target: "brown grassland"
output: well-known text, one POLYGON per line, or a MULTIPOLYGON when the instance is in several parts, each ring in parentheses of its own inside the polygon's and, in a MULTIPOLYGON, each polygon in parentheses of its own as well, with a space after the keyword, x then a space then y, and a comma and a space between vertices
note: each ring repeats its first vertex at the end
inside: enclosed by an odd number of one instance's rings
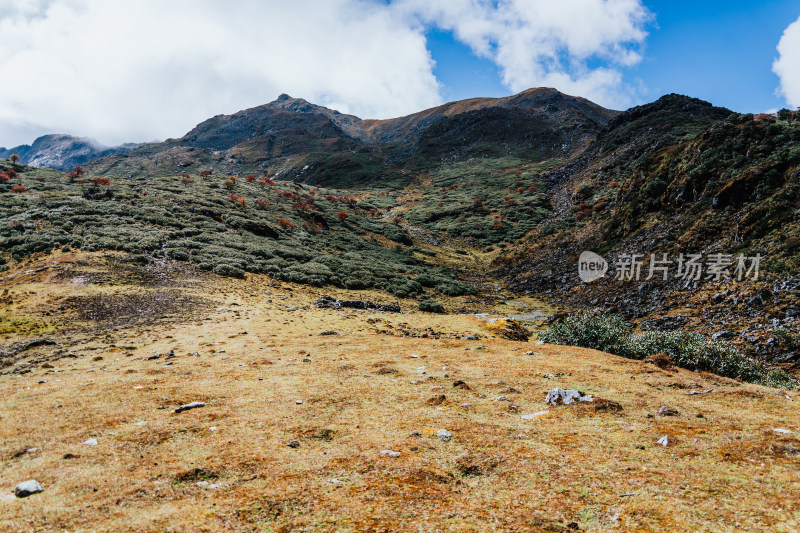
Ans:
MULTIPOLYGON (((314 308, 313 301, 323 294, 391 301, 389 296, 304 287, 256 276, 237 281, 193 270, 184 263, 132 268, 115 254, 60 254, 37 258, 0 275, 0 530, 14 531, 799 531, 800 395, 700 373, 668 369, 591 350, 494 338, 474 316, 421 314, 413 301, 400 301, 404 314, 314 308), (594 396, 596 402, 555 407, 533 420, 522 416, 546 410, 545 393, 553 387, 573 388, 594 396), (36 478, 45 491, 25 498, 13 496, 16 483, 36 478), (205 407, 174 414, 178 405, 204 401, 205 407), (657 415, 662 405, 678 410, 678 416, 657 415), (50 339, 56 344, 25 345, 35 339, 50 339), (453 433, 448 441, 436 437, 441 428, 453 433), (381 455, 382 449, 400 452, 399 456, 381 455), (655 442, 667 434, 667 447, 655 442), (81 444, 94 437, 98 445, 81 444)), ((443 301, 449 309, 464 302, 443 301)))

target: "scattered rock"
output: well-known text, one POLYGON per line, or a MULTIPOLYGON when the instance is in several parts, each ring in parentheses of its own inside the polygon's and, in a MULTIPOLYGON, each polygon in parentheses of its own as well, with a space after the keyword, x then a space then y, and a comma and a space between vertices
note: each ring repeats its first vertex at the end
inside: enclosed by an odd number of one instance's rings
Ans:
POLYGON ((441 429, 437 431, 437 437, 444 441, 449 441, 452 437, 452 433, 448 431, 445 429, 441 429))
POLYGON ((737 335, 731 331, 721 331, 723 332, 718 332, 711 335, 711 336, 713 340, 728 339, 733 338, 737 335))
POLYGON ((656 443, 665 447, 668 445, 669 441, 669 439, 667 435, 664 435, 657 440, 656 443))
POLYGON ((418 431, 414 431, 409 435, 412 437, 420 437, 421 435, 422 434, 418 431))
POLYGON ((431 398, 427 400, 426 404, 430 406, 438 406, 440 405, 446 401, 446 397, 444 394, 437 396, 431 398))
POLYGON ((686 394, 689 395, 695 395, 708 394, 712 392, 713 392, 714 389, 705 389, 707 390, 699 391, 693 390, 686 394))
POLYGON ((182 405, 174 410, 173 413, 180 413, 189 410, 197 408, 205 407, 206 404, 202 402, 190 402, 192 403, 182 405))
POLYGON ((380 455, 391 457, 398 457, 402 455, 402 453, 397 451, 390 450, 386 449, 388 450, 384 450, 380 451, 380 455))
POLYGON ((453 383, 453 387, 456 388, 464 390, 471 390, 471 389, 464 381, 458 380, 453 383))
POLYGON ((380 304, 369 301, 361 300, 340 300, 324 295, 315 302, 316 308, 327 309, 336 309, 347 308, 382 311, 385 312, 400 313, 401 309, 399 305, 395 303, 391 304, 380 304))
POLYGON ((35 480, 28 480, 17 485, 14 492, 16 497, 21 498, 27 497, 34 494, 42 492, 43 490, 40 484, 35 480))
POLYGON ((84 445, 89 445, 93 446, 98 445, 98 440, 94 438, 90 438, 82 443, 84 445))
POLYGON ((307 357, 302 359, 302 362, 306 362, 309 363, 313 361, 309 358, 307 357))
POLYGON ((293 440, 288 443, 287 444, 288 447, 293 448, 299 448, 300 446, 300 442, 297 440, 293 440))
POLYGON ((657 415, 662 416, 680 416, 679 411, 673 408, 671 408, 667 406, 662 406, 657 413, 657 415))
POLYGON ((299 405, 303 404, 303 401, 301 400, 295 400, 295 402, 298 406, 299 405))
POLYGON ((786 434, 792 434, 793 432, 789 430, 782 428, 773 428, 772 432, 773 431, 777 433, 786 434))
POLYGON ((593 400, 592 395, 584 395, 580 392, 576 390, 566 390, 559 388, 554 388, 547 392, 546 403, 553 405, 561 405, 559 404, 567 405, 575 401, 592 402, 593 400))
POLYGON ((323 336, 338 335, 338 332, 332 330, 328 330, 320 333, 317 335, 323 336))

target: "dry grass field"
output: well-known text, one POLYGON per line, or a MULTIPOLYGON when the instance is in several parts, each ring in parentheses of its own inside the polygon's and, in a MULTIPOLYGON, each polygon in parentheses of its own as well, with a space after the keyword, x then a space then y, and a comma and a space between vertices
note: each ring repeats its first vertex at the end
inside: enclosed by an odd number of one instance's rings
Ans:
POLYGON ((14 531, 800 531, 800 395, 704 374, 668 369, 591 350, 494 338, 474 316, 421 314, 412 301, 400 302, 405 313, 315 309, 314 300, 324 294, 391 302, 390 296, 304 287, 255 276, 233 281, 172 264, 132 268, 117 256, 59 254, 15 266, 0 277, 0 530, 14 531), (550 407, 544 402, 547 391, 558 386, 593 395, 595 402, 550 407), (44 492, 16 499, 13 487, 28 479, 38 480, 44 492), (206 406, 175 414, 177 406, 200 401, 206 406), (657 414, 664 405, 678 412, 670 417, 657 414), (452 434, 448 440, 436 436, 441 428, 452 434), (42 338, 55 344, 26 345, 42 338), (655 442, 666 434, 667 446, 655 442))

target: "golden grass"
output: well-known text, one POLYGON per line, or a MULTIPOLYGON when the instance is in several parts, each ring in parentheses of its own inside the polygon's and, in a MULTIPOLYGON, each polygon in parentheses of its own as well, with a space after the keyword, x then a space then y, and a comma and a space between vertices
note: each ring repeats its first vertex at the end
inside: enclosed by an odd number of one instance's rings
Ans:
MULTIPOLYGON (((591 350, 485 338, 479 341, 457 340, 467 334, 488 335, 479 322, 465 316, 317 310, 311 304, 322 292, 338 296, 358 294, 273 283, 265 277, 250 276, 244 281, 207 277, 200 284, 186 282, 186 294, 204 301, 178 317, 138 325, 104 326, 82 323, 47 334, 64 346, 42 346, 25 352, 0 374, 0 530, 135 531, 560 531, 573 523, 586 531, 797 531, 800 521, 794 494, 800 489, 797 394, 740 383, 706 374, 667 370, 591 350), (561 406, 532 421, 520 416, 546 409, 544 394, 552 387, 573 388, 622 405, 622 412, 585 405, 561 406), (45 492, 23 499, 13 497, 13 486, 26 479, 38 479, 45 492), (175 414, 171 410, 190 401, 205 401, 206 407, 175 414), (679 417, 654 416, 663 404, 679 410, 679 417), (430 330, 445 334, 439 339, 408 336, 430 330), (150 355, 171 350, 177 357, 146 360, 150 355), (454 435, 447 443, 435 436, 443 427, 454 435), (663 434, 671 439, 667 448, 654 444, 663 434), (688 391, 710 388, 712 394, 689 396, 688 391), (380 455, 386 449, 402 452, 398 458, 380 455), (81 445, 90 436, 98 439, 98 446, 81 445), (796 431, 789 435, 773 432, 773 427, 796 431), (339 335, 318 336, 328 329, 339 335)), ((13 281, 3 283, 22 310, 52 308, 66 292, 133 290, 126 286, 81 287, 45 275, 26 281, 25 292, 35 292, 36 305, 29 309, 13 281)), ((373 292, 368 298, 385 301, 391 299, 373 292)))

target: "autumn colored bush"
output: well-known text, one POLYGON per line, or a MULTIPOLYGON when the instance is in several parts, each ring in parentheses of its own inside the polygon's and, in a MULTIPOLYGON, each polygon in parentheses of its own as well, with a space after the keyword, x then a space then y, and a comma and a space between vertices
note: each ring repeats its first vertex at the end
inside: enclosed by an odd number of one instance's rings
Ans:
POLYGON ((181 180, 181 182, 185 184, 192 183, 192 180, 188 177, 182 177, 181 180))
POLYGON ((290 229, 295 227, 295 225, 290 221, 286 219, 282 218, 277 218, 277 222, 280 227, 284 229, 290 229))
POLYGON ((103 178, 96 177, 91 179, 90 182, 93 186, 106 186, 110 185, 110 180, 103 178))
POLYGON ((349 217, 348 213, 347 213, 343 211, 339 211, 341 212, 337 213, 337 217, 340 221, 344 221, 348 219, 349 217))
POLYGON ((7 174, 3 173, 0 173, 0 184, 8 182, 10 179, 10 178, 7 174))
POLYGON ((248 175, 245 177, 246 181, 251 183, 256 181, 256 177, 253 175, 248 175))
POLYGON ((26 186, 20 185, 16 185, 11 187, 10 191, 14 193, 23 193, 27 191, 28 190, 26 186))
POLYGON ((230 190, 232 190, 235 186, 236 182, 233 180, 229 179, 223 182, 223 186, 230 190))

